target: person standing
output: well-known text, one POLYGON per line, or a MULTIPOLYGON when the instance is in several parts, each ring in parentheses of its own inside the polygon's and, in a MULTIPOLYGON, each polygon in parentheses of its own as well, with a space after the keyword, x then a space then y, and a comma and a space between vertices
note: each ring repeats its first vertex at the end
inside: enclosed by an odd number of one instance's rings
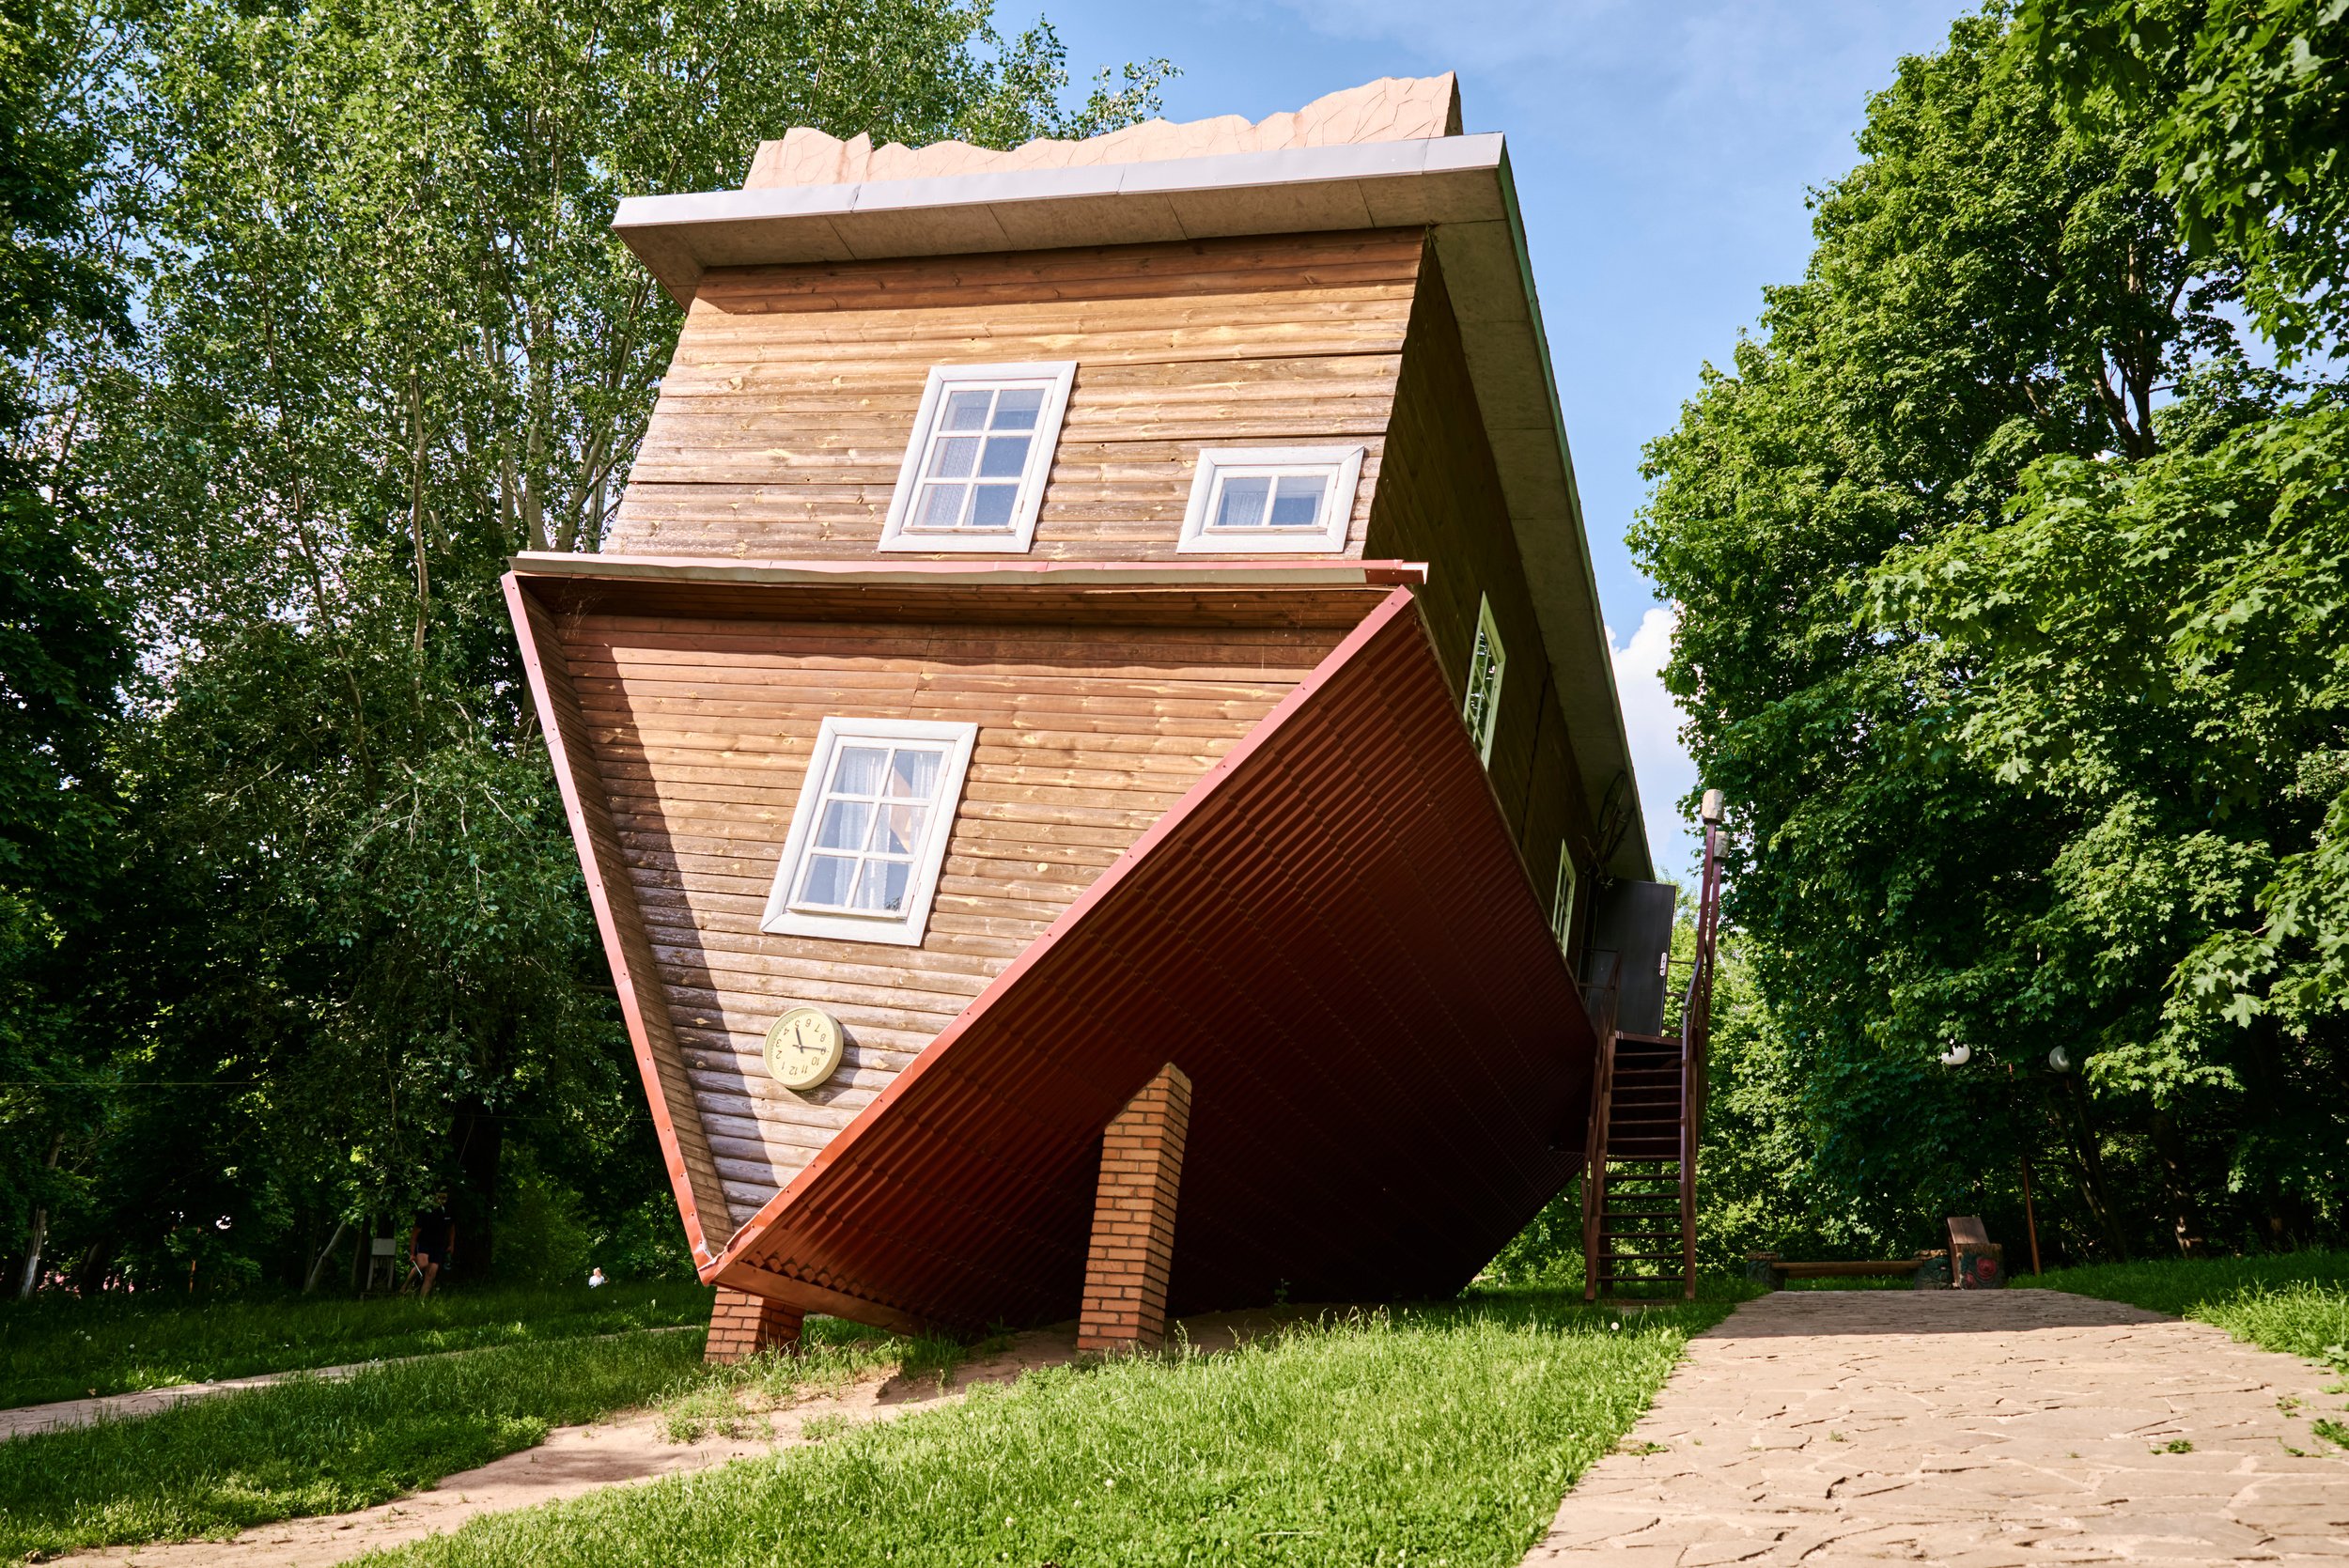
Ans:
POLYGON ((411 1240, 412 1263, 424 1278, 419 1298, 428 1298, 440 1273, 453 1252, 455 1227, 447 1207, 448 1194, 444 1190, 432 1195, 426 1208, 417 1212, 411 1240))

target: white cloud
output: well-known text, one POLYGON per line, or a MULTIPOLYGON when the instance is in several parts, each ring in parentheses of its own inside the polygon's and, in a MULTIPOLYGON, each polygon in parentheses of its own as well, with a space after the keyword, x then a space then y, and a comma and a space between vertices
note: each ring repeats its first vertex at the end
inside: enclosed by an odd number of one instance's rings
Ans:
POLYGON ((1648 608, 1627 643, 1618 644, 1613 628, 1608 628, 1616 687, 1650 844, 1659 875, 1690 867, 1695 860, 1695 839, 1677 803, 1696 784, 1696 769, 1678 734, 1686 717, 1660 676, 1669 657, 1678 613, 1672 606, 1648 608))

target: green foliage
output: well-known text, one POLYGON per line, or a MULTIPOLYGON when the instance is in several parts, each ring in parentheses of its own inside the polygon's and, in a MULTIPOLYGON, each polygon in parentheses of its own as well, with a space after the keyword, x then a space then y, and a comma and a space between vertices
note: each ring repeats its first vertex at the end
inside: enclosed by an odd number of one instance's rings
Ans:
POLYGON ((2076 112, 2151 115, 2162 190, 2176 199, 2186 241, 2203 255, 2239 260, 2245 267, 2247 303, 2287 363, 2306 351, 2349 352, 2349 5, 2341 0, 2025 0, 2023 32, 2076 112))
POLYGON ((104 752, 130 652, 119 609, 87 557, 94 526, 69 493, 55 491, 49 362, 77 337, 113 343, 128 335, 124 294, 86 206, 104 150, 101 114, 105 53, 77 0, 10 0, 0 8, 0 1227, 16 1234, 45 1230, 53 1209, 71 1193, 71 1168, 58 1169, 68 1142, 89 1120, 69 1087, 82 1078, 84 1019, 72 951, 87 930, 113 805, 104 752))
POLYGON ((2321 1363, 2349 1374, 2349 1252, 2307 1251, 2249 1258, 2175 1260, 2151 1264, 2109 1265, 2052 1271, 2037 1279, 2017 1278, 2014 1284, 2056 1289, 2113 1300, 2216 1325, 2243 1342, 2321 1363))
POLYGON ((82 889, 92 905, 70 994, 48 1003, 18 979, 66 939, 50 904, 0 902, 0 1046, 27 1059, 9 1078, 54 1086, 9 1119, 0 1187, 19 1234, 35 1188, 55 1200, 51 1255, 86 1287, 110 1276, 220 1287, 336 1275, 357 1228, 400 1228, 420 1196, 449 1186, 459 1224, 453 1284, 498 1275, 500 1201, 515 1204, 515 1277, 659 1272, 676 1265, 676 1219, 646 1225, 661 1172, 497 584, 515 551, 597 549, 644 429, 680 317, 608 227, 622 196, 739 184, 759 138, 798 124, 918 141, 954 135, 992 143, 1106 129, 1152 110, 1163 62, 1105 75, 1071 108, 1062 49, 1046 23, 1006 39, 973 0, 699 7, 353 0, 270 8, 175 0, 120 9, 59 46, 104 115, 47 111, 72 154, 100 160, 65 204, 97 249, 143 328, 135 344, 84 333, 41 369, 50 471, 137 638, 134 673, 117 633, 94 689, 130 699, 101 754, 120 800, 78 873, 38 879, 82 889))
POLYGON ((2341 492, 2333 413, 2246 361, 2221 314, 2237 283, 2232 260, 2190 254, 2161 177, 2154 112, 2069 113, 1996 4, 1872 101, 1859 167, 1816 198, 1818 246, 1803 284, 1767 292, 1760 329, 1648 450, 1654 495, 1632 543, 1681 613, 1669 682, 1687 706, 1700 773, 1732 800, 1728 913, 1740 933, 1724 983, 1715 1092, 1713 1241, 1898 1253, 1937 1239, 1944 1214, 1983 1212, 2012 1249, 2022 1241, 2021 1160, 2032 1159, 2048 1250, 2111 1256, 2146 1245, 2280 1244, 2337 1231, 2349 1086, 2338 1037, 2324 814, 2338 793, 2341 492), (2057 1046, 2087 1073, 2050 1070, 2057 1046))
POLYGON ((975 1387, 963 1405, 856 1430, 793 1453, 478 1522, 391 1556, 387 1560, 459 1564, 822 1562, 830 1563, 1203 1562, 1515 1564, 1547 1526, 1570 1481, 1621 1437, 1678 1357, 1687 1334, 1717 1321, 1726 1308, 1709 1303, 1625 1314, 1558 1304, 1545 1294, 1307 1326, 1224 1355, 1141 1358, 1027 1374, 1014 1388, 975 1387))
POLYGON ((276 1296, 227 1300, 194 1300, 166 1292, 114 1293, 86 1302, 54 1295, 0 1308, 0 1408, 174 1385, 476 1348, 591 1337, 649 1327, 700 1327, 708 1320, 713 1293, 691 1280, 607 1285, 435 1294, 428 1301, 396 1296, 359 1300, 276 1296))
POLYGON ((1581 1230, 1581 1184, 1578 1178, 1551 1199, 1517 1236, 1512 1239, 1479 1275, 1480 1281, 1505 1287, 1537 1287, 1579 1296, 1584 1285, 1584 1261, 1581 1230))
POLYGON ((1952 746, 2071 831, 2035 877, 2035 896, 1986 932, 1976 963, 2015 980, 1998 1022, 2044 1036, 2061 1027, 2085 1053, 2099 1092, 2226 1133, 2229 1187, 2281 1195, 2333 1224, 2349 1180, 2348 898, 2337 877, 2349 846, 2349 408, 2289 407, 2204 451, 2172 450, 2131 466, 2053 458, 2030 470, 2001 526, 1956 526, 1931 544, 1893 552, 1870 585, 1875 623, 1916 632, 1932 652, 1952 746))
POLYGON ((507 1347, 369 1368, 343 1381, 300 1377, 258 1389, 195 1400, 144 1419, 23 1436, 0 1445, 0 1557, 10 1560, 87 1545, 228 1535, 250 1526, 299 1514, 343 1513, 380 1502, 542 1440, 548 1430, 645 1404, 692 1373, 702 1352, 701 1335, 682 1331, 507 1347))

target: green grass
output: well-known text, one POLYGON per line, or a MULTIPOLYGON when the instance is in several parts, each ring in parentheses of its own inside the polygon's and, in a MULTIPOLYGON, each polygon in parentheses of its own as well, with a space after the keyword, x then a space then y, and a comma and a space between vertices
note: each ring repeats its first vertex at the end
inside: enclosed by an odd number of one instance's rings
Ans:
POLYGON ((804 1321, 802 1344, 792 1353, 768 1352, 727 1366, 702 1367, 693 1377, 669 1392, 661 1405, 670 1440, 689 1443, 714 1432, 735 1436, 749 1433, 764 1414, 812 1398, 835 1393, 863 1379, 892 1374, 917 1381, 934 1377, 941 1389, 951 1386, 955 1372, 973 1355, 997 1347, 1003 1341, 972 1345, 942 1338, 905 1338, 835 1318, 813 1316, 804 1321))
POLYGON ((2017 1286, 2036 1286, 2130 1303, 2146 1309, 2210 1323, 2247 1342, 2321 1363, 2349 1374, 2349 1251, 2306 1251, 2232 1259, 2182 1260, 2070 1268, 2011 1281, 2017 1286))
POLYGON ((444 1292, 423 1303, 404 1296, 359 1300, 296 1296, 187 1300, 163 1291, 93 1298, 49 1297, 0 1307, 0 1407, 265 1373, 346 1364, 381 1358, 613 1333, 648 1327, 707 1325, 712 1292, 694 1281, 666 1281, 603 1286, 444 1292))
POLYGON ((338 1513, 371 1505, 541 1440, 549 1429, 652 1402, 696 1375, 704 1336, 682 1331, 514 1345, 370 1368, 342 1381, 300 1376, 264 1389, 197 1399, 148 1418, 37 1435, 0 1443, 0 1562, 82 1546, 230 1534, 242 1528, 300 1514, 338 1513))
POLYGON ((1304 1326, 1225 1354, 1139 1358, 1033 1372, 1009 1388, 979 1385, 962 1404, 836 1434, 809 1449, 493 1517, 370 1561, 413 1565, 687 1565, 797 1563, 910 1565, 1246 1563, 1514 1565, 1548 1523, 1573 1477, 1619 1440, 1677 1358, 1686 1337, 1729 1311, 1720 1300, 1619 1312, 1542 1296, 1493 1294, 1468 1302, 1304 1326))

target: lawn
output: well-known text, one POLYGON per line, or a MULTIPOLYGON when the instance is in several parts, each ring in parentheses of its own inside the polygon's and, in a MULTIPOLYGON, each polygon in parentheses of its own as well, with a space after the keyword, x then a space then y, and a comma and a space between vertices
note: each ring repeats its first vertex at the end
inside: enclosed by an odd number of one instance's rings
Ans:
POLYGON ((1515 1564, 1546 1526, 1571 1480, 1621 1438, 1678 1358, 1686 1338, 1730 1310, 1721 1300, 1619 1312, 1534 1293, 1492 1293, 1459 1303, 1310 1324, 1214 1357, 1177 1353, 1032 1372, 1009 1388, 980 1386, 961 1404, 839 1434, 811 1449, 493 1517, 369 1561, 455 1568, 817 1562, 828 1564, 1163 1564, 1237 1561, 1286 1564, 1515 1564))
POLYGON ((614 1333, 641 1327, 707 1325, 712 1292, 695 1281, 675 1281, 509 1290, 450 1290, 422 1303, 409 1297, 349 1298, 265 1296, 189 1301, 167 1292, 103 1296, 87 1301, 54 1296, 0 1307, 0 1407, 272 1372, 331 1366, 388 1358, 614 1333))
POLYGON ((149 1417, 31 1436, 0 1444, 0 1562, 80 1546, 225 1535, 249 1526, 301 1514, 339 1513, 374 1504, 542 1440, 548 1429, 652 1403, 696 1375, 704 1335, 689 1331, 518 1344, 369 1368, 343 1381, 301 1377, 265 1388, 192 1401, 149 1417))
POLYGON ((2349 1251, 2308 1251, 2230 1259, 2172 1260, 2070 1268, 2012 1281, 2018 1286, 2038 1286, 2118 1301, 2216 1325, 2240 1340, 2326 1364, 2349 1375, 2349 1251))

